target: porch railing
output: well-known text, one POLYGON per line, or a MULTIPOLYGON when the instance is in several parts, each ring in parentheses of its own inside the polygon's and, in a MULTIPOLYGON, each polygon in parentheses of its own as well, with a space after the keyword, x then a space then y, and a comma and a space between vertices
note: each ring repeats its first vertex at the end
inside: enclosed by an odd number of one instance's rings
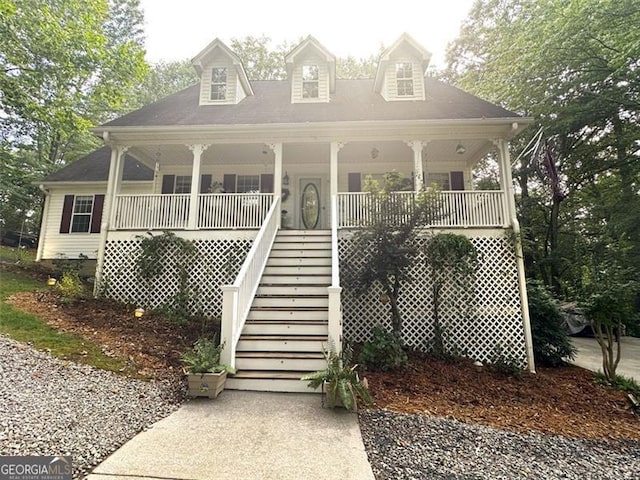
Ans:
POLYGON ((279 227, 280 196, 276 196, 267 214, 264 222, 254 241, 250 250, 233 285, 222 286, 223 298, 223 304, 221 326, 221 340, 225 345, 222 355, 222 362, 234 368, 236 347, 246 320, 279 227))
MULTIPOLYGON (((505 195, 503 191, 443 191, 428 197, 429 207, 429 217, 424 226, 445 227, 502 227, 507 225, 507 218, 505 214, 505 195)), ((374 222, 379 209, 376 197, 366 192, 338 193, 338 228, 359 227, 369 225, 374 222)), ((403 214, 408 218, 415 201, 416 192, 393 192, 390 201, 404 204, 403 214)))
MULTIPOLYGON (((188 229, 190 194, 137 194, 135 195, 120 195, 116 196, 114 224, 113 228, 117 230, 171 230, 188 229)), ((273 193, 253 193, 231 194, 202 194, 198 195, 197 229, 257 229, 261 227, 273 200, 273 193)))
POLYGON ((198 228, 203 229, 260 228, 265 218, 273 199, 273 193, 262 193, 228 194, 199 194, 199 203, 198 228))
POLYGON ((151 230, 155 229, 160 230, 186 229, 188 221, 190 198, 189 194, 164 195, 160 194, 143 194, 139 195, 116 195, 114 228, 119 230, 140 229, 151 230))

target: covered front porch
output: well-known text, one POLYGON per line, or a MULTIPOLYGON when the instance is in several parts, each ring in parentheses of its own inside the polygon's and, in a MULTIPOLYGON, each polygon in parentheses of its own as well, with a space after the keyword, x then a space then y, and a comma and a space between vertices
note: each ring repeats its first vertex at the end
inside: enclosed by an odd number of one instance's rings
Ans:
POLYGON ((452 139, 399 141, 317 142, 218 144, 115 146, 112 157, 114 174, 110 179, 106 202, 105 231, 212 230, 259 229, 276 197, 280 197, 281 208, 276 212, 278 227, 296 229, 328 229, 335 219, 338 228, 355 228, 368 224, 375 207, 367 191, 371 182, 382 183, 385 174, 394 170, 403 178, 403 191, 392 194, 404 202, 411 202, 416 192, 437 190, 434 207, 439 212, 426 227, 461 228, 504 228, 510 225, 513 215, 509 200, 512 194, 506 141, 474 138, 463 140, 452 139), (121 158, 126 151, 154 169, 154 180, 145 191, 120 193, 121 158), (499 170, 490 190, 476 190, 473 171, 478 162, 489 155, 498 162, 499 170), (332 219, 330 205, 336 201, 336 218, 332 219))

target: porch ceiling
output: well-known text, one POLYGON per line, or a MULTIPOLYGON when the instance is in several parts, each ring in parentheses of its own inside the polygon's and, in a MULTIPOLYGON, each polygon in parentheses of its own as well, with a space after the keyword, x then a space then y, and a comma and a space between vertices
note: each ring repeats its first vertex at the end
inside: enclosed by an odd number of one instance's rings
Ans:
MULTIPOLYGON (((492 143, 485 139, 467 139, 461 140, 429 140, 423 151, 423 157, 427 163, 451 162, 462 163, 471 166, 476 163, 494 148, 492 143), (464 153, 456 152, 458 145, 464 146, 464 153)), ((368 141, 366 142, 346 142, 338 155, 339 162, 362 161, 375 164, 402 161, 412 161, 413 155, 411 148, 403 141, 368 141)), ((247 165, 264 164, 264 166, 273 165, 274 155, 268 145, 261 143, 251 143, 239 144, 213 144, 202 154, 202 164, 207 165, 224 164, 247 165)), ((190 166, 194 155, 186 145, 164 145, 141 145, 130 148, 129 153, 152 168, 158 163, 165 165, 190 166)), ((329 164, 330 146, 326 141, 321 143, 284 143, 283 148, 283 165, 300 164, 329 164)))

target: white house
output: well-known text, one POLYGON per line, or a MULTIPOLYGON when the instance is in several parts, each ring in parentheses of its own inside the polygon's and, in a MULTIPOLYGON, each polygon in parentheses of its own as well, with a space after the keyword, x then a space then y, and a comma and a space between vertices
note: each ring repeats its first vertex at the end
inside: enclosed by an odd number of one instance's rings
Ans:
MULTIPOLYGON (((141 235, 167 230, 194 242, 200 257, 188 270, 195 306, 206 315, 221 316, 226 361, 238 367, 238 374, 229 380, 229 388, 295 390, 305 386, 297 380, 302 372, 322 367, 321 347, 329 339, 363 341, 374 324, 388 322, 388 312, 377 291, 359 297, 341 287, 340 264, 358 255, 350 234, 365 222, 370 208, 368 195, 363 192, 364 178, 395 170, 412 180, 416 192, 435 182, 441 189, 438 199, 443 215, 424 229, 461 233, 469 237, 482 255, 472 307, 463 313, 453 300, 443 315, 449 343, 477 360, 490 361, 497 350, 534 370, 522 260, 512 232, 518 232, 507 142, 530 124, 530 120, 425 75, 431 54, 405 33, 380 56, 375 79, 336 79, 336 58, 311 36, 285 56, 288 78, 281 81, 250 81, 238 56, 217 38, 192 60, 201 83, 93 129, 107 146, 42 181, 47 193, 37 258, 85 255, 96 261, 97 292, 152 308, 170 300, 179 287, 176 270, 150 285, 140 280, 135 265, 141 235), (495 152, 500 164, 500 190, 474 191, 471 171, 489 152, 495 152)), ((408 345, 422 349, 433 335, 426 267, 416 264, 415 278, 401 299, 405 325, 404 338, 408 345)), ((411 200, 416 193, 403 192, 396 195, 411 200)))

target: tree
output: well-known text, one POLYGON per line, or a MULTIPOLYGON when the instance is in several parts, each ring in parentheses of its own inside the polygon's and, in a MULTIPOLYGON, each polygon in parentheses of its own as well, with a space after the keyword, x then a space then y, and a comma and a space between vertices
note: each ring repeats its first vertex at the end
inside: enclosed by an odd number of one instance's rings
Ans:
POLYGON ((151 65, 144 78, 130 89, 126 103, 126 110, 134 110, 159 100, 195 84, 199 81, 194 68, 188 59, 183 61, 161 62, 151 65))
POLYGON ((13 212, 18 209, 23 217, 29 212, 38 210, 39 197, 30 182, 48 174, 91 148, 96 142, 88 131, 89 127, 106 120, 123 106, 128 86, 138 81, 146 70, 141 26, 142 18, 137 0, 0 0, 0 133, 0 150, 3 162, 3 175, 0 181, 0 221, 4 228, 16 228, 13 212))
POLYGON ((280 80, 286 78, 285 62, 284 61, 285 56, 291 48, 290 44, 286 42, 278 46, 273 50, 268 49, 268 45, 272 42, 269 37, 263 35, 259 37, 247 36, 243 38, 234 38, 231 40, 230 47, 241 59, 244 67, 250 80, 280 80))
POLYGON ((367 187, 369 192, 372 215, 371 222, 356 232, 353 239, 360 245, 363 256, 359 256, 357 260, 346 265, 345 272, 346 284, 359 293, 363 293, 376 283, 380 286, 384 295, 384 300, 389 302, 391 323, 393 331, 399 338, 402 331, 402 317, 398 303, 402 288, 405 283, 413 280, 410 274, 418 249, 415 239, 417 234, 417 227, 424 216, 419 203, 414 205, 413 200, 408 201, 392 194, 407 184, 397 172, 385 173, 384 185, 380 186, 368 180, 367 187))
POLYGON ((449 48, 447 78, 463 88, 520 113, 535 117, 536 124, 527 137, 513 143, 517 158, 540 125, 547 142, 540 141, 539 155, 520 155, 514 176, 519 188, 518 211, 528 249, 525 254, 528 275, 540 278, 558 294, 569 297, 581 281, 580 267, 585 261, 575 247, 586 236, 592 244, 594 238, 589 235, 602 235, 630 245, 629 260, 636 271, 640 271, 640 226, 635 213, 640 207, 639 185, 640 165, 637 139, 640 135, 640 32, 635 27, 640 21, 640 4, 629 0, 588 2, 517 0, 481 0, 476 2, 457 39, 449 48))

